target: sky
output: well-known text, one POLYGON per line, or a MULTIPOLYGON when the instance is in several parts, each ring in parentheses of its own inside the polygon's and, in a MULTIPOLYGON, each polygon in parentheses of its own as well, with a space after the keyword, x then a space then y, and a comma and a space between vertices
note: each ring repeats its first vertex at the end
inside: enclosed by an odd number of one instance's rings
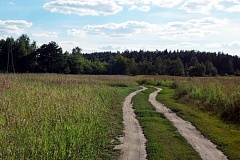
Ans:
POLYGON ((240 0, 9 0, 0 0, 0 40, 9 37, 17 38, 23 34, 27 34, 32 41, 36 41, 38 46, 54 41, 65 51, 71 52, 71 49, 77 46, 81 48, 84 53, 89 53, 97 51, 107 51, 142 50, 147 50, 151 51, 160 50, 193 50, 217 52, 222 52, 240 56, 240 0))

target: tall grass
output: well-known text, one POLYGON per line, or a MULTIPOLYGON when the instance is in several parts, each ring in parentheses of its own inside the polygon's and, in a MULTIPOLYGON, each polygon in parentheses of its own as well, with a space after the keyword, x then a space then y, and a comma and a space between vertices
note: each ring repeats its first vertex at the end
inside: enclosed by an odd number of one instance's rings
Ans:
POLYGON ((175 79, 159 79, 149 78, 145 78, 143 79, 138 79, 137 82, 139 85, 143 85, 158 86, 164 86, 172 88, 175 88, 177 84, 175 79))
POLYGON ((132 81, 123 81, 120 83, 116 77, 106 77, 59 75, 44 75, 27 74, 23 75, 0 75, 0 159, 111 159, 110 151, 112 147, 111 141, 117 133, 116 127, 119 122, 116 118, 123 99, 121 95, 122 91, 115 87, 109 87, 115 82, 116 84, 133 85, 132 81))
POLYGON ((203 110, 210 111, 218 115, 223 119, 229 121, 240 124, 240 83, 238 78, 232 78, 193 78, 186 81, 181 81, 179 82, 175 91, 176 98, 184 100, 184 101, 196 104, 203 110))

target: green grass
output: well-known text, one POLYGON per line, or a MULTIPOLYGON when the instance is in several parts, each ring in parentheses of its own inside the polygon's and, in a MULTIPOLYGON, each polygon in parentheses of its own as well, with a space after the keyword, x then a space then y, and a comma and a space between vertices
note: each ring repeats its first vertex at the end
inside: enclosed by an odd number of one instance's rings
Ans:
POLYGON ((214 114, 211 112, 207 112, 195 106, 188 105, 181 103, 174 99, 174 91, 175 90, 164 87, 164 88, 157 97, 157 100, 163 103, 168 107, 176 112, 180 116, 184 119, 189 121, 193 123, 196 127, 196 128, 217 145, 219 149, 223 151, 228 158, 234 160, 239 160, 240 158, 240 154, 239 150, 240 146, 240 130, 239 126, 235 125, 225 122, 219 118, 219 116, 214 114))
POLYGON ((121 81, 121 77, 106 77, 65 75, 33 74, 24 74, 22 75, 0 75, 0 159, 93 159, 113 159, 117 154, 113 149, 116 142, 112 143, 112 140, 116 138, 122 131, 122 103, 124 99, 133 89, 132 87, 111 87, 113 82, 119 85, 121 84, 131 86, 129 81, 121 81))
POLYGON ((205 110, 219 115, 220 118, 224 120, 229 121, 232 123, 240 124, 240 94, 239 90, 240 90, 239 78, 213 78, 215 79, 209 78, 195 78, 185 81, 179 81, 176 86, 175 94, 177 98, 188 103, 194 104, 196 106, 201 107, 202 110, 205 110))
POLYGON ((196 152, 187 142, 176 130, 168 120, 161 114, 156 112, 154 107, 150 103, 148 100, 149 94, 154 91, 154 88, 151 88, 133 97, 132 101, 134 106, 137 117, 143 129, 144 134, 147 139, 147 159, 152 160, 158 160, 162 159, 169 160, 169 159, 174 160, 178 160, 182 159, 183 160, 190 159, 195 160, 200 159, 199 155, 196 152))

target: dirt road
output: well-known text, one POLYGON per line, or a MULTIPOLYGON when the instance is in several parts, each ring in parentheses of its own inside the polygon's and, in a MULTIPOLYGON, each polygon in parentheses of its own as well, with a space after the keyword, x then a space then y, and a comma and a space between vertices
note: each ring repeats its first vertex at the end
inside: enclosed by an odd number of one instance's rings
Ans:
POLYGON ((136 116, 133 109, 131 102, 132 97, 139 93, 140 92, 147 89, 148 88, 142 87, 142 89, 134 92, 127 96, 125 100, 123 105, 123 109, 124 137, 120 138, 120 140, 122 144, 115 147, 115 149, 120 149, 122 153, 122 154, 119 159, 122 160, 146 160, 147 155, 146 150, 146 145, 145 147, 146 139, 142 131, 142 129, 137 119, 135 118, 136 116))
POLYGON ((227 157, 219 150, 216 147, 212 142, 204 137, 190 122, 185 121, 179 117, 169 109, 167 108, 157 101, 156 102, 156 98, 157 94, 162 90, 159 87, 155 92, 151 93, 149 97, 149 100, 156 109, 159 112, 163 113, 167 119, 169 119, 177 129, 180 134, 186 139, 199 154, 203 160, 227 160, 227 157))

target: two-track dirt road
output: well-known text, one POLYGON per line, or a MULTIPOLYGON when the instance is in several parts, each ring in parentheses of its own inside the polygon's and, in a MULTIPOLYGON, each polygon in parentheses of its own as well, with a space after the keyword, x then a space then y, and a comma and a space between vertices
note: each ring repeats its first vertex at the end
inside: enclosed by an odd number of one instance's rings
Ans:
MULTIPOLYGON (((219 150, 216 147, 211 141, 207 139, 189 122, 185 121, 179 117, 169 109, 157 101, 156 100, 156 95, 162 90, 159 88, 154 92, 149 95, 149 100, 154 107, 155 107, 157 112, 163 113, 166 118, 176 127, 178 131, 199 154, 203 160, 227 160, 227 157, 219 150)), ((142 91, 148 89, 144 87, 142 89, 134 92, 129 95, 125 100, 123 107, 124 131, 125 135, 121 138, 122 140, 122 144, 115 147, 119 149, 123 152, 119 159, 122 160, 145 160, 147 156, 145 144, 146 140, 142 132, 141 126, 140 126, 138 120, 137 122, 136 116, 132 108, 131 101, 132 97, 142 91)))

